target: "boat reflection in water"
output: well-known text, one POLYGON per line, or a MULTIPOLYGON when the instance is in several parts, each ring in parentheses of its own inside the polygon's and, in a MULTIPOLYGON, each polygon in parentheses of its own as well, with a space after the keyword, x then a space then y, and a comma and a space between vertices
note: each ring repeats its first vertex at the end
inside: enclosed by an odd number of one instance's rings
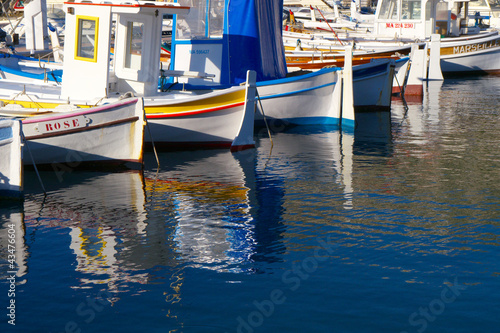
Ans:
POLYGON ((152 215, 155 211, 169 218, 164 222, 172 228, 171 239, 175 258, 189 267, 205 268, 219 271, 240 272, 247 271, 252 268, 246 265, 250 260, 255 247, 254 222, 251 212, 251 190, 246 184, 247 174, 233 153, 220 151, 209 151, 184 152, 160 155, 161 171, 157 173, 153 170, 145 173, 146 190, 152 215))
POLYGON ((300 224, 317 221, 317 211, 307 214, 307 202, 299 206, 300 198, 310 197, 317 209, 340 210, 353 208, 353 191, 352 179, 353 159, 358 141, 354 134, 343 132, 331 127, 307 126, 273 134, 272 143, 268 137, 258 137, 258 148, 234 153, 224 150, 217 150, 163 153, 159 155, 160 169, 156 170, 156 162, 152 153, 145 154, 145 172, 106 173, 74 171, 66 182, 60 176, 45 172, 40 173, 48 192, 46 197, 36 193, 39 187, 32 174, 28 174, 28 186, 24 209, 27 213, 26 222, 30 227, 56 228, 66 236, 58 240, 69 241, 67 247, 75 259, 76 283, 72 282, 71 289, 104 288, 113 294, 109 301, 114 302, 119 299, 118 292, 148 290, 158 280, 168 280, 167 302, 181 301, 181 288, 186 277, 186 267, 222 273, 253 274, 259 272, 262 263, 282 262, 287 252, 299 245, 285 241, 300 224), (323 198, 324 193, 332 193, 332 198, 323 198), (315 198, 314 193, 323 193, 321 197, 315 198))
POLYGON ((78 283, 71 288, 87 288, 91 285, 107 284, 109 291, 116 291, 122 281, 146 283, 147 274, 137 272, 137 269, 129 269, 127 256, 131 255, 129 249, 132 244, 140 244, 146 237, 146 222, 145 199, 142 173, 137 171, 116 173, 82 172, 73 171, 70 178, 71 183, 64 181, 60 182, 52 177, 62 177, 52 172, 41 172, 41 178, 48 189, 46 197, 33 193, 26 195, 25 211, 29 212, 26 218, 26 223, 35 228, 45 227, 58 228, 70 236, 69 246, 76 259, 75 271, 82 273, 78 283))
POLYGON ((27 282, 24 278, 28 271, 27 264, 28 253, 25 238, 24 215, 22 202, 7 200, 0 202, 0 252, 4 254, 4 259, 6 263, 6 269, 0 270, 0 278, 3 282, 10 277, 16 271, 16 283, 23 283, 27 282))

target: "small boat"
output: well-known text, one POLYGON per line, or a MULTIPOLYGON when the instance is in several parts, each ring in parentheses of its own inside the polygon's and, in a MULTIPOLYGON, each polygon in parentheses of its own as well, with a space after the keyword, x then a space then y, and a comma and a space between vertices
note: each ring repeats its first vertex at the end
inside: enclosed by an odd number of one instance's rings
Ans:
MULTIPOLYGON (((344 67, 344 51, 329 52, 290 51, 286 53, 286 59, 288 68, 312 69, 318 69, 326 67, 344 67)), ((381 59, 390 58, 397 60, 409 55, 412 46, 406 45, 408 46, 388 48, 375 51, 353 51, 353 66, 369 63, 374 59, 381 59)))
POLYGON ((266 117, 276 124, 276 120, 282 123, 294 125, 337 125, 343 121, 342 104, 342 94, 347 85, 351 86, 354 112, 390 111, 393 79, 395 70, 395 59, 378 59, 365 64, 340 68, 323 68, 319 70, 293 76, 283 79, 258 82, 257 87, 259 99, 257 106, 259 111, 256 115, 256 120, 260 126, 266 117), (345 80, 346 71, 352 73, 352 82, 345 80))
POLYGON ((13 54, 0 52, 0 80, 7 80, 27 82, 36 82, 34 83, 46 82, 58 84, 61 84, 63 71, 62 70, 62 63, 53 62, 43 59, 36 59, 32 57, 28 57, 17 54, 13 54))
POLYGON ((342 85, 341 72, 341 68, 325 68, 318 71, 312 72, 307 72, 281 79, 258 82, 257 86, 258 96, 258 101, 257 105, 258 111, 255 116, 256 122, 258 126, 262 126, 266 120, 270 119, 272 128, 282 125, 316 125, 321 124, 338 125, 341 116, 340 111, 340 93, 342 85))
POLYGON ((244 84, 216 90, 209 88, 203 91, 184 90, 178 91, 163 91, 163 87, 157 88, 163 74, 177 77, 192 76, 200 78, 210 77, 203 73, 192 71, 160 71, 160 56, 161 34, 155 32, 161 30, 164 15, 186 13, 190 8, 172 3, 127 2, 113 1, 102 4, 98 1, 75 1, 65 3, 66 18, 63 72, 61 79, 41 81, 41 77, 58 77, 56 73, 48 71, 47 63, 34 63, 16 58, 25 67, 38 67, 38 80, 6 79, 0 81, 0 99, 6 104, 19 104, 29 108, 52 108, 59 105, 69 104, 81 107, 112 102, 122 95, 130 93, 143 99, 147 119, 151 120, 152 136, 146 135, 146 141, 161 145, 182 148, 188 146, 197 148, 228 147, 235 150, 253 147, 253 127, 255 74, 251 71, 244 72, 248 79, 244 84), (112 63, 109 56, 112 45, 114 46, 112 63), (111 23, 113 19, 117 22, 115 27, 111 23))
POLYGON ((467 73, 470 74, 496 74, 500 73, 500 34, 496 33, 485 34, 472 39, 465 37, 446 40, 441 40, 441 60, 440 64, 443 75, 454 75, 467 73))
POLYGON ((21 121, 0 118, 0 198, 6 198, 21 199, 23 195, 23 166, 22 162, 23 158, 22 152, 21 121))
POLYGON ((493 74, 500 73, 500 35, 497 29, 483 29, 479 25, 473 26, 469 24, 469 0, 442 1, 436 0, 420 0, 411 2, 400 0, 379 0, 374 22, 373 32, 360 32, 299 34, 295 32, 287 32, 284 36, 284 40, 289 50, 296 48, 296 43, 300 38, 302 50, 308 50, 330 52, 342 50, 342 44, 356 45, 356 49, 363 50, 378 48, 407 47, 414 43, 431 45, 431 35, 440 35, 440 66, 443 76, 470 74, 493 74))
POLYGON ((0 107, 0 116, 21 119, 23 126, 23 133, 25 140, 23 164, 28 165, 48 165, 55 169, 63 164, 73 168, 104 164, 142 164, 142 158, 145 126, 143 102, 141 98, 129 97, 97 106, 83 108, 75 105, 61 105, 51 108, 36 108, 24 107, 18 104, 10 104, 0 107))
POLYGON ((374 37, 381 36, 393 36, 417 39, 430 43, 431 35, 437 33, 440 37, 440 67, 444 76, 470 74, 500 73, 500 35, 496 29, 484 30, 477 26, 470 26, 468 14, 469 1, 457 0, 449 1, 423 0, 412 2, 411 7, 404 1, 381 0, 378 4, 374 28, 374 37))

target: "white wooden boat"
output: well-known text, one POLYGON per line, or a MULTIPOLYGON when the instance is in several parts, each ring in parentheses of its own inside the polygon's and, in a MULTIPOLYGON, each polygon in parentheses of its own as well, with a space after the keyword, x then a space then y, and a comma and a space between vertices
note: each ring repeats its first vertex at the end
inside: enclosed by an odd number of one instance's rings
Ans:
POLYGON ((37 59, 16 54, 0 53, 0 79, 27 82, 33 82, 38 83, 47 82, 55 84, 60 84, 62 81, 62 63, 50 62, 46 60, 37 60, 37 59))
POLYGON ((0 198, 22 198, 23 182, 23 167, 22 163, 23 157, 22 153, 21 122, 16 120, 6 119, 0 118, 0 198))
POLYGON ((440 65, 443 75, 495 73, 500 72, 500 36, 497 30, 480 31, 479 27, 469 26, 468 11, 469 2, 460 0, 456 1, 423 0, 412 2, 410 7, 406 1, 398 0, 393 6, 389 6, 391 0, 383 0, 378 3, 375 24, 375 35, 396 36, 430 41, 431 35, 437 31, 441 36, 440 51, 440 65))
POLYGON ((470 39, 466 37, 441 41, 440 60, 440 64, 443 75, 453 75, 466 73, 475 74, 482 74, 486 73, 495 74, 500 73, 500 35, 496 32, 483 35, 476 38, 470 39))
MULTIPOLYGON (((144 98, 146 117, 151 119, 152 138, 155 143, 172 146, 219 147, 224 146, 236 150, 253 146, 253 121, 255 82, 255 74, 249 72, 246 84, 220 90, 162 92, 158 88, 158 79, 160 75, 160 48, 163 14, 187 13, 190 8, 172 3, 152 3, 142 2, 126 3, 111 1, 104 4, 98 2, 77 1, 64 3, 67 15, 62 83, 24 84, 18 85, 8 80, 0 80, 0 100, 7 104, 20 104, 26 107, 52 107, 67 103, 83 106, 111 101, 128 92, 144 98), (114 30, 114 49, 113 62, 108 60, 114 30), (116 27, 111 26, 116 19, 116 27)), ((204 78, 206 74, 193 71, 174 71, 167 74, 176 77, 185 75, 204 78)), ((146 134, 146 140, 151 141, 150 136, 146 134)))
POLYGON ((86 166, 90 163, 94 164, 109 163, 142 163, 144 127, 144 112, 142 99, 133 97, 93 107, 82 108, 72 105, 62 105, 51 108, 26 108, 18 104, 11 104, 0 108, 0 116, 22 119, 25 141, 24 164, 33 164, 37 165, 48 164, 53 166, 61 164, 66 164, 73 168, 86 166))
POLYGON ((369 63, 353 66, 353 99, 355 112, 390 111, 392 90, 396 64, 394 59, 375 59, 369 63))
MULTIPOLYGON (((162 76, 170 76, 168 83, 160 86, 182 88, 173 92, 164 93, 153 91, 153 81, 150 76, 146 84, 128 79, 130 70, 119 55, 113 68, 108 68, 110 72, 107 86, 111 91, 126 88, 133 89, 134 93, 144 96, 146 113, 155 144, 172 148, 229 146, 233 149, 252 147, 254 93, 252 79, 243 86, 234 86, 238 82, 232 78, 241 75, 242 69, 258 67, 259 61, 231 64, 236 70, 229 71, 223 60, 231 54, 223 39, 206 39, 183 35, 178 32, 173 38, 172 59, 173 70, 162 71, 162 76), (233 87, 221 89, 225 85, 233 87)), ((263 108, 270 118, 294 124, 311 124, 338 123, 340 116, 340 93, 333 94, 338 77, 331 69, 317 73, 287 78, 282 77, 272 80, 263 78, 258 82, 263 108)), ((355 93, 354 106, 357 112, 361 108, 390 109, 390 88, 385 82, 392 82, 390 60, 383 63, 372 63, 354 69, 355 91, 369 89, 370 93, 355 93), (383 94, 380 89, 388 89, 383 94)), ((123 38, 129 35, 125 28, 143 15, 149 19, 148 9, 142 8, 132 17, 124 16, 122 24, 117 25, 117 41, 115 45, 115 55, 130 53, 123 38)), ((48 85, 43 86, 45 90, 31 93, 40 96, 63 95, 66 90, 78 96, 83 94, 73 79, 69 84, 70 90, 65 82, 60 93, 48 91, 48 85)), ((68 67, 73 75, 64 70, 64 79, 85 75, 78 67, 71 52, 67 52, 64 67, 68 67), (68 58, 74 66, 67 65, 68 58)), ((155 43, 154 38, 142 33, 144 47, 140 50, 155 59, 159 43, 155 43)), ((81 6, 76 2, 71 4, 76 11, 93 5, 89 2, 81 6)), ((188 26, 189 19, 184 18, 183 27, 188 26)), ((262 121, 262 115, 257 113, 257 122, 262 121)), ((195 27, 189 26, 189 31, 194 34, 195 27)), ((73 33, 68 33, 67 38, 72 39, 73 33)), ((72 29, 73 24, 67 24, 67 29, 72 29)), ((49 89, 57 90, 54 83, 49 89)), ((117 9, 118 23, 121 16, 117 9)), ((74 20, 74 15, 69 15, 70 20, 74 20)), ((107 89, 103 83, 101 90, 107 89)), ((227 20, 236 19, 228 16, 227 20)), ((146 135, 146 142, 151 139, 146 135)), ((151 65, 148 69, 158 67, 151 65)), ((104 67, 104 59, 100 65, 104 67)), ((97 9, 92 15, 97 15, 97 9)), ((276 37, 281 41, 281 35, 276 37)))
POLYGON ((409 2, 401 0, 382 0, 378 2, 375 18, 373 33, 362 33, 354 32, 331 34, 304 34, 298 35, 287 31, 286 41, 290 47, 300 38, 302 48, 313 47, 317 50, 328 51, 342 50, 342 44, 355 44, 358 49, 369 49, 394 47, 424 42, 430 45, 431 41, 431 35, 437 33, 441 36, 440 51, 440 66, 444 76, 471 74, 500 73, 500 36, 498 30, 494 29, 482 30, 477 26, 469 26, 469 1, 463 0, 444 1, 440 0, 422 0, 409 2))
POLYGON ((258 109, 260 112, 256 114, 256 120, 262 123, 265 117, 271 119, 275 125, 279 120, 285 124, 302 125, 323 124, 338 125, 342 118, 342 98, 345 86, 349 84, 352 88, 354 112, 390 111, 392 88, 395 66, 394 59, 379 59, 366 64, 341 68, 326 68, 310 73, 277 80, 258 82, 257 86, 259 97, 258 109), (341 79, 347 70, 352 73, 352 81, 347 81, 341 79))
POLYGON ((342 85, 341 72, 340 68, 326 68, 318 71, 282 79, 259 82, 257 86, 259 97, 257 105, 259 111, 256 115, 256 120, 258 125, 262 125, 266 117, 271 121, 271 128, 285 124, 298 125, 329 124, 332 125, 338 125, 341 116, 340 111, 340 101, 342 85))

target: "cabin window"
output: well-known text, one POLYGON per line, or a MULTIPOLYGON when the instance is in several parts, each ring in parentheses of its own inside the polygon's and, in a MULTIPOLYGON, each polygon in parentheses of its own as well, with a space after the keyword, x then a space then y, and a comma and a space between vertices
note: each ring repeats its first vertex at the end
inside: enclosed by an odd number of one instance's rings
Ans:
POLYGON ((222 38, 223 32, 224 19, 225 1, 223 0, 179 0, 180 5, 190 6, 191 8, 187 15, 177 15, 176 35, 176 39, 199 39, 222 38))
POLYGON ((144 28, 144 24, 141 22, 127 22, 127 35, 125 61, 125 68, 140 70, 141 69, 142 53, 142 49, 144 28))
POLYGON ((397 2, 397 0, 383 0, 380 10, 379 19, 398 19, 397 2))
POLYGON ((447 21, 448 19, 448 3, 446 2, 438 2, 436 5, 436 20, 441 21, 447 21))
POLYGON ((421 18, 421 1, 419 0, 403 0, 402 3, 402 19, 405 20, 420 20, 421 18))
POLYGON ((77 16, 77 32, 75 54, 75 59, 95 62, 97 61, 98 23, 98 17, 77 16))

